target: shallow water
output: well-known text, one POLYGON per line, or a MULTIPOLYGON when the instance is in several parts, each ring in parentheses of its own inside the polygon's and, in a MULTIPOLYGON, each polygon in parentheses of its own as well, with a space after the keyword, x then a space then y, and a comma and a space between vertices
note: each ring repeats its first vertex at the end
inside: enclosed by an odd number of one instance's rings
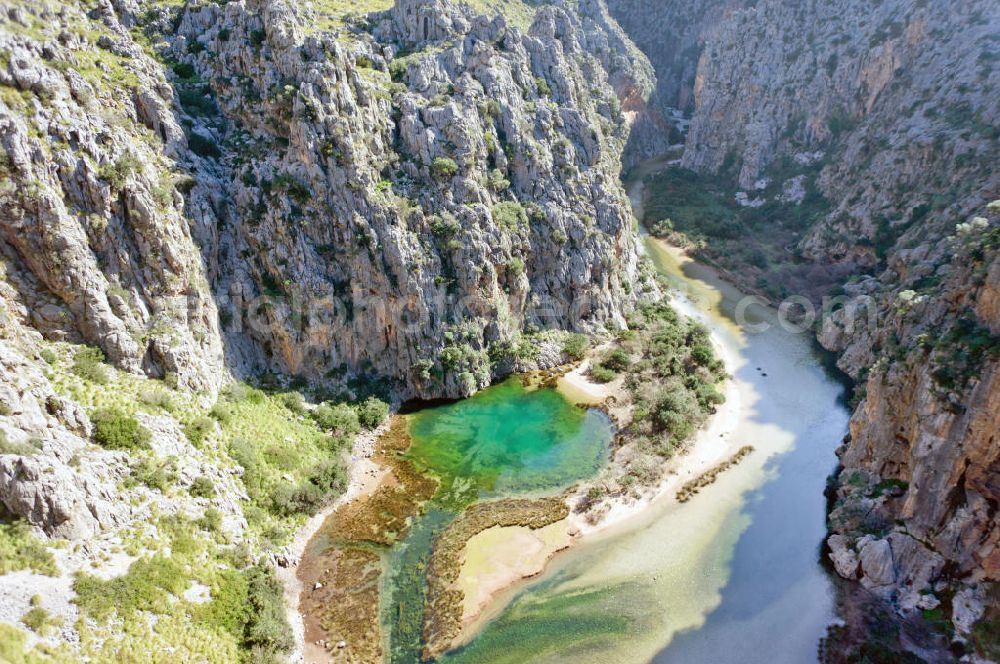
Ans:
POLYGON ((408 455, 418 469, 440 476, 447 487, 449 483, 475 493, 476 499, 558 488, 595 474, 606 461, 611 432, 608 419, 598 411, 580 409, 571 404, 554 389, 528 390, 514 377, 478 393, 474 397, 447 405, 423 410, 410 416, 411 446, 408 455))
POLYGON ((692 263, 648 237, 647 251, 678 292, 673 300, 678 309, 705 322, 725 358, 740 396, 741 418, 731 435, 740 444, 752 444, 756 451, 685 505, 661 501, 636 520, 615 527, 557 557, 539 580, 519 590, 509 603, 468 645, 444 658, 448 663, 581 662, 634 663, 815 662, 818 642, 834 617, 830 582, 819 561, 825 521, 824 485, 836 462, 833 452, 845 433, 848 413, 842 402, 842 385, 825 372, 808 333, 793 333, 778 326, 774 311, 758 305, 748 306, 743 326, 733 316, 742 296, 707 269, 692 263), (753 332, 764 322, 769 329, 753 332))
POLYGON ((416 519, 407 538, 388 552, 382 592, 382 614, 389 633, 389 660, 396 664, 419 662, 423 608, 426 596, 426 569, 434 539, 464 508, 481 499, 553 491, 596 474, 606 462, 612 434, 611 423, 602 412, 578 408, 554 389, 526 390, 518 379, 510 379, 459 402, 425 409, 408 416, 411 445, 407 455, 418 470, 441 478, 441 488, 423 515, 416 519))

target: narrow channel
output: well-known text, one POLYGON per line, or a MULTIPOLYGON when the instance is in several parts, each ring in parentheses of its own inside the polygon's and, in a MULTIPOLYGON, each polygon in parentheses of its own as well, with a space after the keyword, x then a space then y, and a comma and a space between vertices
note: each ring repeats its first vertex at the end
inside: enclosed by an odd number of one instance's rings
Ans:
MULTIPOLYGON (((631 521, 617 525, 558 556, 542 576, 500 601, 503 607, 466 646, 444 658, 448 663, 599 662, 615 663, 784 662, 797 664, 816 660, 818 642, 834 619, 832 586, 820 562, 825 518, 824 485, 836 462, 834 451, 846 432, 849 414, 843 402, 843 386, 824 369, 809 332, 795 333, 779 326, 776 311, 755 303, 746 309, 744 325, 737 323, 736 311, 744 296, 704 266, 692 262, 680 252, 646 236, 646 251, 672 285, 675 307, 707 324, 735 382, 739 399, 738 423, 720 434, 755 447, 756 452, 686 504, 665 498, 631 521)), ((627 183, 637 215, 641 217, 642 176, 657 163, 652 163, 627 183)))

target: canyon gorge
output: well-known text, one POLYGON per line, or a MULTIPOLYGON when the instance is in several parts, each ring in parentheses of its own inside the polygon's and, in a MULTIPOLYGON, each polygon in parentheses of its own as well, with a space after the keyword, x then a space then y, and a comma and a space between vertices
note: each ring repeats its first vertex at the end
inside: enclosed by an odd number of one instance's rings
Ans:
MULTIPOLYGON (((632 637, 608 626, 621 589, 600 594, 602 609, 565 604, 560 584, 613 555, 585 542, 555 555, 626 505, 753 496, 773 463, 813 446, 812 483, 825 480, 825 519, 785 525, 800 532, 815 591, 831 594, 829 615, 778 661, 1000 662, 1000 7, 988 0, 0 0, 0 661, 561 661, 578 649, 594 661, 667 661, 714 627, 711 605, 677 637, 637 608, 620 612, 657 638, 627 656, 594 645, 602 628, 621 641, 632 637), (448 556, 472 542, 513 540, 539 549, 523 575, 540 577, 493 608, 467 608, 455 619, 456 587, 472 594, 476 577, 448 556), (768 417, 769 408, 795 393, 793 371, 816 393, 797 419, 792 412, 737 440, 725 414, 768 417), (799 335, 758 337, 732 326, 743 299, 798 326, 799 335), (476 438, 491 422, 524 420, 520 436, 476 438), (708 430, 731 446, 699 457, 708 430), (579 641, 552 621, 579 614, 579 641)), ((674 597, 651 571, 636 608, 674 597)), ((779 495, 823 502, 824 485, 779 495)), ((740 583, 738 564, 711 592, 740 583)))

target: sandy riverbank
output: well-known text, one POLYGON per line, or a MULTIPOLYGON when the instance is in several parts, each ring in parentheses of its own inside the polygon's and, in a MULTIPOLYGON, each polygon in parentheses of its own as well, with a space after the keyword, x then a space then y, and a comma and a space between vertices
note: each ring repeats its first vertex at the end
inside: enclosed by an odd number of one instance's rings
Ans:
POLYGON ((378 429, 360 434, 352 447, 352 459, 349 466, 350 474, 347 489, 335 502, 311 517, 299 530, 291 543, 287 546, 285 557, 287 565, 277 567, 277 576, 283 585, 287 616, 295 639, 295 648, 288 661, 296 664, 332 661, 327 650, 313 644, 305 643, 305 625, 300 603, 304 588, 298 575, 303 555, 309 544, 329 517, 340 507, 358 498, 373 493, 381 483, 388 471, 371 460, 375 441, 388 430, 388 422, 378 429))
MULTIPOLYGON (((699 476, 738 451, 747 441, 735 440, 733 434, 741 414, 740 393, 732 379, 722 387, 726 400, 699 431, 685 450, 667 462, 665 477, 658 485, 645 489, 639 497, 617 496, 604 499, 599 507, 601 516, 596 520, 586 513, 571 513, 569 517, 548 527, 549 532, 531 537, 515 528, 497 529, 485 536, 481 542, 470 540, 458 586, 465 591, 474 590, 475 598, 466 597, 462 631, 454 645, 466 644, 481 629, 482 625, 497 614, 500 596, 511 597, 521 585, 542 573, 553 558, 585 538, 618 526, 626 526, 630 520, 640 517, 654 505, 676 502, 677 491, 687 482, 699 476), (483 543, 490 543, 498 549, 486 557, 480 549, 483 543), (504 552, 511 552, 514 561, 505 558, 504 552)), ((584 362, 560 380, 559 390, 576 403, 605 404, 610 396, 619 408, 627 410, 627 395, 622 379, 605 384, 593 383, 587 376, 589 361, 584 362)), ((716 351, 731 371, 735 361, 734 354, 717 339, 712 338, 716 351)), ((567 499, 571 507, 583 499, 590 485, 586 483, 567 499)))

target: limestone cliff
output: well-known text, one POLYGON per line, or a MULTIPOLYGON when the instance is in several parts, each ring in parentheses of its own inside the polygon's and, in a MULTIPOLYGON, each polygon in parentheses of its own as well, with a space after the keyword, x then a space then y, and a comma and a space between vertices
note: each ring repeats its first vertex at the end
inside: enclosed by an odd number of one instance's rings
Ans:
POLYGON ((284 545, 302 520, 343 488, 341 456, 371 454, 371 441, 349 449, 360 422, 347 403, 382 386, 394 400, 467 396, 505 373, 563 362, 560 330, 600 331, 622 325, 637 299, 658 289, 640 267, 630 209, 618 177, 632 109, 652 94, 652 68, 597 0, 538 6, 518 2, 472 7, 435 0, 403 0, 366 14, 350 14, 338 3, 261 0, 214 2, 158 0, 0 1, 0 548, 5 557, 36 549, 35 536, 86 541, 57 551, 52 581, 31 569, 0 581, 0 623, 17 623, 39 588, 49 588, 44 607, 64 619, 62 631, 37 635, 54 648, 74 644, 71 659, 105 660, 121 638, 132 648, 168 650, 196 661, 288 646, 279 635, 265 645, 198 631, 206 613, 153 635, 139 610, 127 630, 75 622, 85 609, 70 604, 75 570, 116 577, 148 555, 196 556, 171 611, 211 601, 203 593, 225 594, 219 575, 197 578, 201 564, 241 576, 249 560, 285 561, 284 545), (267 394, 232 380, 266 378, 267 394), (24 520, 31 532, 7 529, 10 516, 24 520))
POLYGON ((704 47, 695 84, 695 105, 681 165, 703 173, 730 169, 744 189, 768 175, 768 166, 782 166, 780 177, 791 179, 797 163, 778 164, 782 159, 817 153, 823 167, 816 180, 817 188, 834 204, 824 219, 799 241, 800 254, 812 260, 845 261, 869 268, 911 225, 924 223, 926 217, 961 219, 989 200, 1000 184, 995 167, 995 146, 1000 113, 989 91, 1000 77, 994 38, 1000 28, 1000 12, 995 3, 973 0, 916 3, 903 0, 877 3, 845 1, 833 3, 768 0, 732 14, 718 26, 704 47))
POLYGON ((390 11, 373 15, 337 34, 308 32, 310 21, 288 2, 190 6, 182 15, 171 52, 208 84, 203 90, 220 111, 191 121, 210 143, 228 146, 218 158, 226 197, 210 253, 218 253, 217 288, 235 355, 242 364, 316 379, 346 371, 395 378, 402 396, 461 396, 487 385, 492 376, 487 351, 516 342, 525 326, 585 329, 622 321, 638 271, 626 199, 616 178, 627 127, 601 58, 620 67, 607 34, 595 22, 554 7, 542 8, 526 34, 500 17, 476 16, 471 10, 438 2, 403 0, 390 11))

